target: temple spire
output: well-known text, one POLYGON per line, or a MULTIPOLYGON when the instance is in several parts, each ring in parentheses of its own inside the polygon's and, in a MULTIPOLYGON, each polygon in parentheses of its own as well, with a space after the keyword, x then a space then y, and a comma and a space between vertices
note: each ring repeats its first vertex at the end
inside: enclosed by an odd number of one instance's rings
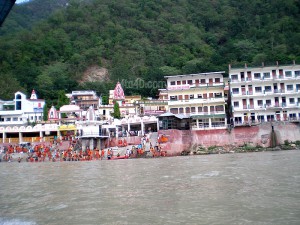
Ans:
POLYGON ((36 101, 37 97, 37 94, 36 96, 35 90, 32 90, 31 96, 30 99, 35 99, 36 101))

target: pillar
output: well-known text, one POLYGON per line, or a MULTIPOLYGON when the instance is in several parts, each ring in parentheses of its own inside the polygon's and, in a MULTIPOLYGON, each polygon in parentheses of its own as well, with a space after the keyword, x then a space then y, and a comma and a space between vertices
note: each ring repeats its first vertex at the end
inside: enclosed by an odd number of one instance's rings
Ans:
POLYGON ((130 130, 130 123, 128 121, 128 133, 130 130))
POLYGON ((42 130, 41 132, 40 130, 40 136, 39 134, 40 138, 40 142, 42 142, 43 134, 42 130))
POLYGON ((143 120, 141 118, 141 135, 144 136, 144 128, 145 130, 143 120))
POLYGON ((199 119, 197 117, 196 122, 197 129, 199 129, 199 119))
POLYGON ((87 140, 86 139, 82 139, 82 151, 86 151, 86 142, 87 140))
POLYGON ((5 143, 6 135, 5 131, 4 133, 3 131, 3 141, 1 142, 5 143))
POLYGON ((97 139, 97 149, 101 150, 101 139, 99 139, 101 138, 97 139))
POLYGON ((212 127, 211 118, 209 118, 209 128, 211 128, 212 127))
POLYGON ((19 132, 19 143, 23 142, 23 136, 21 132, 19 132))
POLYGON ((57 129, 57 133, 56 137, 57 135, 57 139, 61 136, 61 132, 58 130, 57 129))
POLYGON ((160 119, 156 118, 157 122, 157 131, 159 131, 159 120, 160 119))
POLYGON ((61 112, 58 113, 59 121, 59 127, 61 124, 61 112))
POLYGON ((116 126, 116 138, 118 138, 119 134, 118 135, 119 129, 119 128, 120 127, 116 126))
POLYGON ((90 140, 90 145, 89 147, 92 151, 94 148, 94 139, 92 137, 90 140))

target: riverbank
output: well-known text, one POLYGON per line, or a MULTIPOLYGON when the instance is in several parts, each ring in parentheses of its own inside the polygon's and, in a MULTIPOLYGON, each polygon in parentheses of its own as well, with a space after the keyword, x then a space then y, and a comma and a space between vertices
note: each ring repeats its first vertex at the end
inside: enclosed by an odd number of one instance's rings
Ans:
POLYGON ((190 149, 182 151, 180 155, 197 155, 218 154, 238 153, 257 152, 274 151, 295 150, 300 150, 300 141, 292 142, 285 141, 285 143, 277 146, 273 148, 269 147, 263 147, 258 145, 256 146, 252 146, 248 144, 243 144, 245 145, 237 147, 235 146, 230 145, 224 146, 214 146, 206 147, 199 145, 193 145, 190 149))

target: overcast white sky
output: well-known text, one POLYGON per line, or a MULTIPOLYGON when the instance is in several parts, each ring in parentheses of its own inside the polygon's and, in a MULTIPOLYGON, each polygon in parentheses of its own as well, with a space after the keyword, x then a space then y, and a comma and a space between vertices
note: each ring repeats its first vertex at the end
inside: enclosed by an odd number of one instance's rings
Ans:
POLYGON ((17 5, 19 3, 20 3, 28 1, 29 0, 16 0, 17 5))

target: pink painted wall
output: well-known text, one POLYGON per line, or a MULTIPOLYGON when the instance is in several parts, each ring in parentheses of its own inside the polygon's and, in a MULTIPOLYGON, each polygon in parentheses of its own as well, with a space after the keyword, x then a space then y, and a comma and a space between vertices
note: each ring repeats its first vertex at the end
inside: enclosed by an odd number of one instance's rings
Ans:
MULTIPOLYGON (((241 146, 245 144, 249 144, 253 146, 258 145, 264 147, 269 147, 271 142, 271 138, 272 126, 269 122, 261 125, 248 127, 236 127, 229 132, 227 129, 221 130, 200 130, 196 131, 164 130, 160 130, 158 133, 159 136, 164 135, 168 137, 168 142, 161 144, 163 150, 167 151, 168 155, 176 155, 180 154, 183 150, 187 150, 194 145, 200 145, 205 147, 214 146, 241 146)), ((294 141, 300 140, 300 125, 296 123, 282 122, 276 122, 278 123, 273 123, 273 125, 277 140, 277 144, 283 144, 285 140, 294 141)))

